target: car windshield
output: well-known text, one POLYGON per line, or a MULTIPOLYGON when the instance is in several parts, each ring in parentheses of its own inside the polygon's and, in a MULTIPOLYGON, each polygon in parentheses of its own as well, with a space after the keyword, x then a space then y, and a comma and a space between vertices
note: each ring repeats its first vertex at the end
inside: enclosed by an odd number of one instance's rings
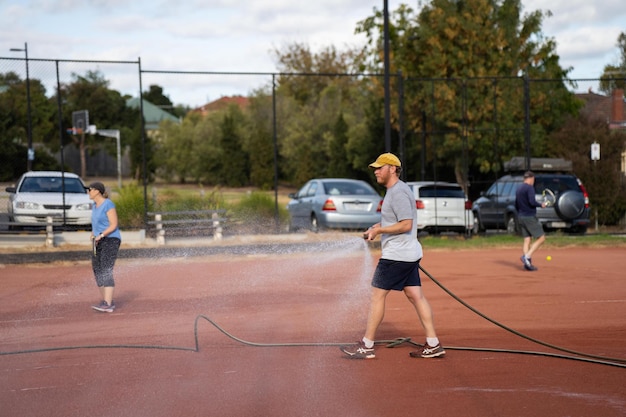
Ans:
MULTIPOLYGON (((63 179, 60 177, 26 177, 23 181, 18 192, 47 193, 59 193, 63 192, 63 179)), ((85 188, 79 179, 75 178, 64 178, 64 189, 66 193, 85 193, 85 188)))
POLYGON ((465 195, 463 190, 461 188, 452 186, 426 186, 420 187, 419 192, 420 198, 460 198, 465 199, 465 195))
POLYGON ((330 181, 324 183, 324 190, 325 194, 330 195, 376 195, 375 191, 365 185, 358 183, 338 181, 330 181))

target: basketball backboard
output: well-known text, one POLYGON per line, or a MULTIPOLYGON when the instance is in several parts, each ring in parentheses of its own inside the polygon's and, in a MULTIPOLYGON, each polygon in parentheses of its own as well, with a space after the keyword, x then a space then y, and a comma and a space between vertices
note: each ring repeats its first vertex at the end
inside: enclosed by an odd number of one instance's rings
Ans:
POLYGON ((77 133, 86 133, 89 127, 89 117, 88 110, 82 110, 78 111, 74 111, 72 114, 72 126, 73 130, 77 133))

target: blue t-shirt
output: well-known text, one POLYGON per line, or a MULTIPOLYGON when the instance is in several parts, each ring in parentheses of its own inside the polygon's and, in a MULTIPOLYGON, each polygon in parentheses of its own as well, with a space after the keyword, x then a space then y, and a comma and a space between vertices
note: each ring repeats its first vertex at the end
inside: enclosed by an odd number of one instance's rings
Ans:
MULTIPOLYGON (((98 235, 108 228, 110 224, 107 216, 107 212, 112 209, 115 209, 115 205, 110 199, 106 199, 98 208, 95 204, 92 210, 92 232, 94 236, 98 235)), ((107 235, 106 237, 110 237, 117 238, 121 240, 121 234, 118 226, 115 231, 107 235)))
POLYGON ((537 203, 535 196, 535 191, 534 187, 526 183, 522 183, 516 191, 516 200, 515 205, 519 216, 524 217, 531 217, 536 216, 536 208, 541 207, 541 203, 537 203))

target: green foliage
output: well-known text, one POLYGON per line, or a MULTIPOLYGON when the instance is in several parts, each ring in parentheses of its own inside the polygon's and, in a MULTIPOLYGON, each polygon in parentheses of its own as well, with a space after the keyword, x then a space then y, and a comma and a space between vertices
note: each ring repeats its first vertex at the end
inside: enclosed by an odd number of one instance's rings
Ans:
POLYGON ((597 219, 600 225, 617 225, 626 212, 626 189, 620 169, 622 152, 626 141, 626 134, 616 131, 611 131, 604 120, 600 119, 592 120, 581 116, 569 120, 562 130, 555 133, 551 136, 549 151, 551 156, 561 157, 572 161, 575 174, 581 179, 589 195, 590 201, 592 220, 597 219), (590 149, 593 142, 599 143, 601 150, 601 159, 596 162, 590 160, 590 149))
MULTIPOLYGON (((420 141, 409 142, 406 154, 415 155, 426 152, 428 162, 436 160, 441 171, 455 172, 454 179, 463 184, 467 182, 467 171, 493 172, 499 169, 502 161, 525 149, 523 130, 526 111, 523 98, 528 90, 530 99, 529 114, 533 141, 532 152, 541 157, 547 136, 563 123, 565 116, 576 114, 579 105, 567 88, 565 79, 569 70, 561 69, 554 40, 541 35, 541 25, 546 14, 537 11, 522 15, 520 0, 433 0, 425 4, 417 17, 409 6, 402 5, 390 15, 391 75, 400 72, 407 78, 404 87, 406 128, 420 137, 427 136, 427 148, 423 150, 420 141), (555 81, 527 84, 522 74, 529 78, 555 81)), ((382 71, 383 17, 379 10, 374 15, 360 22, 357 31, 368 37, 368 68, 378 72, 382 71)), ((392 103, 392 125, 399 130, 398 107, 392 103)), ((396 76, 391 79, 393 92, 398 90, 396 76)), ((375 88, 382 89, 379 80, 375 88)))
POLYGON ((616 89, 626 90, 626 32, 621 32, 618 37, 616 45, 618 49, 620 60, 617 65, 609 64, 606 65, 602 74, 600 83, 599 90, 609 95, 616 89))
POLYGON ((180 191, 169 188, 159 192, 155 188, 153 191, 153 203, 154 211, 164 212, 185 211, 214 210, 223 209, 225 205, 221 193, 217 189, 207 193, 202 190, 199 194, 180 191))
POLYGON ((246 138, 243 149, 247 154, 249 159, 250 179, 249 177, 250 184, 265 189, 272 189, 274 185, 275 170, 274 167, 274 153, 275 147, 273 133, 273 120, 271 100, 271 96, 264 91, 258 89, 250 99, 247 115, 249 127, 249 133, 246 138))
MULTIPOLYGON (((250 192, 238 202, 232 205, 229 211, 229 223, 233 223, 239 232, 252 233, 272 233, 276 231, 276 205, 275 200, 266 193, 260 192, 250 192)), ((289 215, 285 207, 278 206, 278 228, 282 224, 286 224, 289 220, 289 215)))
MULTIPOLYGON (((135 184, 131 184, 129 185, 125 185, 120 189, 117 190, 116 196, 112 198, 116 206, 119 225, 122 230, 127 229, 139 229, 144 227, 144 201, 143 188, 135 184)), ((150 211, 151 207, 148 207, 148 211, 150 211)))
MULTIPOLYGON (((12 141, 0 135, 0 181, 10 181, 17 180, 21 174, 25 172, 27 168, 27 147, 15 141, 12 141)), ((35 149, 35 158, 32 166, 33 170, 60 170, 60 164, 44 149, 35 149)))

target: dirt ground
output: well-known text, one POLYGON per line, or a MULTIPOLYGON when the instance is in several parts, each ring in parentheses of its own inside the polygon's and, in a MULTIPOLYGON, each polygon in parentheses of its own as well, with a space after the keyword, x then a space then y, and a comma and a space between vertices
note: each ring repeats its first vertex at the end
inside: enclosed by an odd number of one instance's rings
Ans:
POLYGON ((331 245, 322 243, 301 253, 285 252, 194 257, 120 259, 116 267, 116 311, 111 314, 94 312, 89 306, 99 300, 88 261, 76 261, 23 265, 0 265, 0 416, 384 416, 552 416, 622 416, 626 414, 626 252, 625 248, 551 249, 534 258, 539 272, 523 271, 517 249, 473 251, 426 250, 422 266, 437 282, 422 274, 424 290, 433 308, 439 337, 447 352, 444 359, 413 359, 408 354, 416 346, 406 343, 389 349, 386 342, 403 336, 422 344, 425 337, 414 312, 402 293, 389 294, 385 319, 379 330, 376 360, 352 360, 344 358, 337 345, 358 340, 364 332, 371 274, 380 253, 354 237, 331 245))

